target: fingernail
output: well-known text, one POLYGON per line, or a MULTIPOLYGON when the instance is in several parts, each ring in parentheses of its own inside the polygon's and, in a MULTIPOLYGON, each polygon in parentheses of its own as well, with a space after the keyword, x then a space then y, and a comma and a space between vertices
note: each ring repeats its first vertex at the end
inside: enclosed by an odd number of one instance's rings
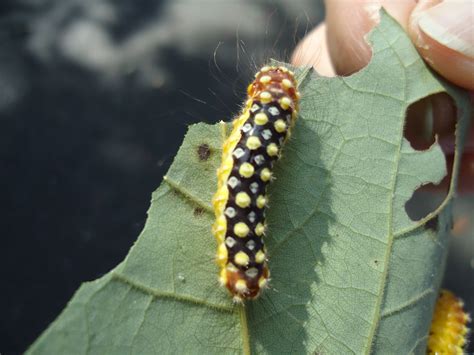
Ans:
POLYGON ((445 46, 470 58, 474 58, 474 2, 470 1, 454 1, 446 0, 422 12, 419 17, 418 25, 422 32, 437 42, 445 46))

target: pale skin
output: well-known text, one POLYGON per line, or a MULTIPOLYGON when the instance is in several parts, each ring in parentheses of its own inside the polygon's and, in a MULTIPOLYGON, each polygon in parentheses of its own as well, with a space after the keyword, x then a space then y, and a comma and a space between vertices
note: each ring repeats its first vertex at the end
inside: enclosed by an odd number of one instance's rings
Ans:
MULTIPOLYGON (((298 66, 312 66, 323 76, 350 75, 367 65, 371 57, 371 50, 364 37, 379 21, 378 11, 382 5, 391 16, 395 18, 409 35, 420 54, 433 69, 447 80, 471 92, 471 98, 474 98, 474 3, 470 0, 422 0, 418 1, 410 0, 325 0, 326 16, 325 21, 310 32, 299 44, 293 54, 292 63, 298 66)), ((434 109, 434 126, 448 159, 452 158, 453 149, 452 134, 455 123, 455 110, 450 100, 445 97, 438 97, 432 102, 434 109)), ((474 124, 471 129, 463 157, 460 184, 461 191, 474 191, 474 124)), ((416 141, 419 130, 415 123, 406 127, 416 141)))

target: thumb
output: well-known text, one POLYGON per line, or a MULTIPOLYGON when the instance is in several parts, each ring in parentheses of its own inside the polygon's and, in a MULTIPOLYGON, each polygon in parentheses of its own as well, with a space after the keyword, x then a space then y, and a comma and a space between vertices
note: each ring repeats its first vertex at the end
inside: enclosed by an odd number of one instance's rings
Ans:
POLYGON ((470 0, 446 0, 442 2, 438 0, 424 0, 419 2, 411 14, 408 29, 410 35, 419 52, 435 71, 452 82, 467 89, 474 90, 474 3, 470 0))
POLYGON ((342 75, 348 75, 361 69, 367 65, 372 55, 371 50, 365 39, 365 35, 379 22, 380 18, 379 12, 382 6, 406 30, 410 14, 416 4, 415 1, 409 0, 402 1, 384 0, 326 0, 326 13, 327 41, 329 53, 336 72, 342 75))

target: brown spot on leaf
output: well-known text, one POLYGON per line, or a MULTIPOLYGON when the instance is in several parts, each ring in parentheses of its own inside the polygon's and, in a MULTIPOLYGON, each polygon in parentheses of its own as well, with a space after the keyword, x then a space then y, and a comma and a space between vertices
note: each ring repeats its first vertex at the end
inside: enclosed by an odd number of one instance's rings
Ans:
POLYGON ((195 208, 193 213, 195 217, 199 217, 200 216, 204 213, 204 209, 200 207, 197 207, 195 208))
POLYGON ((205 161, 208 160, 211 154, 211 151, 209 145, 204 143, 205 144, 202 144, 198 147, 197 152, 198 156, 201 161, 205 161))

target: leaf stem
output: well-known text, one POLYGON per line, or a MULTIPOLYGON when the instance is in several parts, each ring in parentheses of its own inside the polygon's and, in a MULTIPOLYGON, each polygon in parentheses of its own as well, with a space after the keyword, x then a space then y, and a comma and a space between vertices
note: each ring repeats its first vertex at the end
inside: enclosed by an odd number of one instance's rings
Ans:
POLYGON ((250 342, 248 330, 248 325, 245 307, 243 304, 239 307, 240 318, 241 328, 241 332, 243 344, 243 351, 244 355, 250 355, 251 353, 250 346, 250 342))

